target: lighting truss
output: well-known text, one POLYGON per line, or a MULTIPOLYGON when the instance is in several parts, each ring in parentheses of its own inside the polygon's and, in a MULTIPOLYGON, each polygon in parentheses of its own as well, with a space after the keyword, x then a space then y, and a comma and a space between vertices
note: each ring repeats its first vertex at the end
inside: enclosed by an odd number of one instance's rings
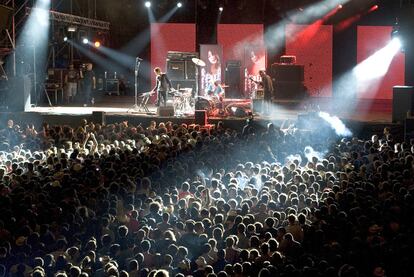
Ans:
MULTIPOLYGON (((54 21, 81 26, 93 28, 95 29, 109 31, 110 29, 110 24, 109 22, 93 19, 88 18, 74 15, 62 13, 50 10, 50 19, 54 21)), ((28 15, 32 12, 30 11, 34 8, 26 8, 26 14, 28 15)))

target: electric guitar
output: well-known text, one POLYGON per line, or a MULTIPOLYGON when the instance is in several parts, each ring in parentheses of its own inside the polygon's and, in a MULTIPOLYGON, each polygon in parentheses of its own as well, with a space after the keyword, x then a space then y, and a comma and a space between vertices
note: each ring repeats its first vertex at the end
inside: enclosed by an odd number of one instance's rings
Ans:
POLYGON ((249 77, 249 81, 250 80, 255 83, 259 85, 262 85, 262 82, 261 81, 257 81, 255 80, 251 77, 249 77))

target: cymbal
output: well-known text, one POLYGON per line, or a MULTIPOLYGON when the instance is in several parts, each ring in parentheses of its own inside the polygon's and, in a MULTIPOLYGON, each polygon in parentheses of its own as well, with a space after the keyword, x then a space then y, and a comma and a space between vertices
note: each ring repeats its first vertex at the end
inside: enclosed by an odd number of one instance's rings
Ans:
POLYGON ((203 60, 196 58, 192 58, 192 62, 198 66, 202 67, 206 66, 206 64, 203 60))

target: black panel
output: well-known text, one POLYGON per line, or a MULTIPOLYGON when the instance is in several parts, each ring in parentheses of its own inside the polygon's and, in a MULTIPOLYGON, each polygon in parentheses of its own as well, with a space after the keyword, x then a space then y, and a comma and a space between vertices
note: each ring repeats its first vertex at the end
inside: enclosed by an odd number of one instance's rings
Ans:
POLYGON ((244 97, 241 92, 241 69, 240 64, 234 63, 235 62, 232 63, 227 65, 225 75, 225 84, 229 86, 226 90, 226 98, 244 98, 244 97))
POLYGON ((407 117, 407 112, 411 112, 414 111, 414 87, 410 86, 397 86, 393 88, 393 96, 392 117, 392 121, 395 122, 403 122, 407 117))
POLYGON ((303 82, 304 80, 304 66, 302 65, 291 65, 273 64, 272 67, 271 74, 272 78, 276 80, 276 81, 289 82, 303 82))
POLYGON ((297 82, 275 82, 274 84, 275 96, 278 99, 302 99, 306 97, 307 96, 306 89, 303 83, 297 82))
POLYGON ((8 93, 8 102, 7 100, 9 110, 14 111, 25 111, 30 108, 31 100, 32 81, 30 77, 26 75, 26 76, 16 78, 16 79, 10 81, 13 87, 8 93))

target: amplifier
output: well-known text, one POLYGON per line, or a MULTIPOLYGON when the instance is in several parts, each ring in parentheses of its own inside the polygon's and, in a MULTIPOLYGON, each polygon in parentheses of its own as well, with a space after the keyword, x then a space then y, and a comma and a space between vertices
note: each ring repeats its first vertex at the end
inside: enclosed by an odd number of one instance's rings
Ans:
POLYGON ((185 61, 169 60, 171 61, 167 61, 167 74, 170 79, 173 80, 180 79, 178 80, 185 79, 185 61))
POLYGON ((276 64, 272 64, 271 69, 271 77, 277 81, 288 82, 304 82, 304 66, 302 65, 294 65, 276 64))
POLYGON ((167 61, 170 60, 190 60, 193 58, 197 58, 198 56, 198 54, 194 52, 186 52, 172 51, 168 51, 167 56, 167 61))
POLYGON ((119 80, 117 79, 106 79, 105 88, 106 86, 106 92, 110 94, 115 94, 119 95, 119 80))
POLYGON ((228 62, 227 60, 226 67, 241 67, 241 61, 239 60, 229 60, 228 62))
POLYGON ((278 99, 288 99, 297 100, 306 98, 307 95, 306 88, 303 84, 304 83, 296 82, 281 82, 276 81, 274 84, 275 97, 278 99))
POLYGON ((205 110, 195 110, 195 124, 199 125, 204 126, 208 124, 207 111, 205 110))
POLYGON ((284 55, 280 57, 280 63, 283 64, 287 64, 291 65, 296 64, 296 56, 290 55, 284 55))

